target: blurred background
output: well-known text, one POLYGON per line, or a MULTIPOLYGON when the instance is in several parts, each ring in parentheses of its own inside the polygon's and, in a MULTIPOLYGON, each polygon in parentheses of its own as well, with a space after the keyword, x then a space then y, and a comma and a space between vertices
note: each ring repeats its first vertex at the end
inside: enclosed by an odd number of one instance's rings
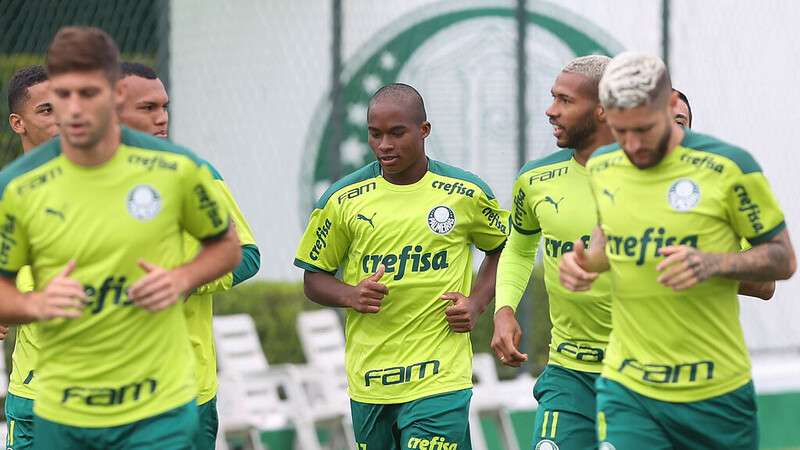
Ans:
MULTIPOLYGON (((42 61, 45 49, 59 27, 74 24, 101 26, 115 38, 125 59, 154 66, 170 94, 170 138, 195 150, 218 167, 252 227, 262 253, 261 271, 254 279, 215 299, 218 315, 249 313, 268 366, 290 367, 311 364, 298 325, 298 314, 316 308, 302 296, 301 271, 292 266, 294 252, 314 200, 336 179, 373 160, 366 142, 366 104, 371 94, 384 83, 399 81, 414 85, 423 95, 433 129, 426 148, 432 157, 477 173, 492 187, 503 206, 510 207, 512 182, 523 163, 556 150, 544 112, 550 100, 549 88, 561 67, 575 56, 637 50, 659 55, 668 63, 674 86, 688 95, 694 115, 693 128, 748 149, 761 164, 784 209, 791 235, 800 236, 800 184, 796 182, 800 90, 798 86, 800 47, 794 27, 800 20, 800 5, 793 1, 675 0, 385 0, 0 0, 0 94, 7 96, 5 84, 15 69, 42 61)), ((773 300, 741 299, 741 318, 754 362, 764 449, 800 448, 800 302, 800 277, 779 284, 773 300)), ((550 325, 542 282, 535 280, 519 313, 531 362, 520 371, 496 366, 499 380, 525 380, 526 373, 536 377, 545 364, 550 325)), ((487 448, 514 448, 507 435, 516 434, 518 448, 529 448, 533 406, 501 404, 477 413, 487 448)), ((304 448, 293 430, 277 437, 268 431, 283 427, 261 424, 238 441, 231 425, 230 445, 275 448, 304 448)), ((5 120, 0 120, 0 159, 4 165, 20 153, 19 143, 5 120)), ((475 353, 490 352, 491 314, 485 314, 473 336, 475 353)), ((315 426, 323 446, 337 447, 334 439, 315 426)), ((286 413, 288 430, 302 428, 286 413)), ((0 112, 8 117, 6 101, 1 101, 0 112)), ((291 395, 279 388, 280 401, 291 395)))

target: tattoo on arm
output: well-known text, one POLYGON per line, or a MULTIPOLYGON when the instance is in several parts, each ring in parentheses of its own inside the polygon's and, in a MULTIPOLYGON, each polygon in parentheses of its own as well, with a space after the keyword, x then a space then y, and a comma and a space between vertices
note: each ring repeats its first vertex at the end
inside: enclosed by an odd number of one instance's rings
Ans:
POLYGON ((718 275, 728 278, 742 280, 765 281, 787 279, 793 274, 796 268, 795 254, 787 230, 783 230, 769 241, 755 246, 751 249, 740 253, 720 254, 717 262, 718 266, 716 271, 718 275))

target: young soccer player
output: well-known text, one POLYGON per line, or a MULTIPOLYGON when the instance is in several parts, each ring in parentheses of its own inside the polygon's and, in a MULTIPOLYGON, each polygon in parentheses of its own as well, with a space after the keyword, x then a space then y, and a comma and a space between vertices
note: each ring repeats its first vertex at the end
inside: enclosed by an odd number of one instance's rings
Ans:
MULTIPOLYGON (((195 358, 198 389, 197 399, 200 429, 196 437, 195 450, 214 450, 218 428, 218 415, 216 405, 218 382, 213 330, 213 293, 229 289, 255 275, 260 267, 260 253, 248 224, 221 175, 208 162, 204 161, 211 171, 223 205, 230 213, 241 245, 242 259, 238 267, 231 273, 211 283, 200 287, 186 299, 184 307, 189 334, 195 358)), ((121 66, 121 82, 125 88, 125 98, 118 111, 121 122, 130 127, 155 136, 166 138, 168 134, 169 116, 167 109, 169 98, 163 84, 153 69, 142 64, 123 62, 121 66)), ((187 232, 184 239, 185 253, 190 259, 200 250, 200 243, 187 232)))
POLYGON ((0 173, 0 212, 3 242, 0 260, 0 320, 15 324, 61 317, 38 324, 39 342, 34 449, 191 448, 197 426, 196 386, 180 296, 231 271, 240 262, 239 246, 228 215, 220 203, 209 172, 190 151, 161 140, 119 127, 114 108, 124 93, 118 83, 118 50, 109 35, 95 28, 68 27, 59 31, 48 49, 46 65, 50 81, 51 99, 60 137, 28 153, 0 173), (12 285, 17 271, 28 263, 32 268, 36 292, 23 295, 12 285), (182 233, 186 230, 203 241, 203 249, 193 261, 184 264, 182 233))
POLYGON ((614 141, 605 121, 605 114, 598 98, 598 84, 610 58, 594 55, 572 60, 560 72, 551 90, 553 101, 546 113, 553 127, 557 146, 565 149, 526 164, 515 183, 512 215, 513 229, 499 263, 492 346, 501 361, 510 366, 518 366, 528 358, 517 350, 522 332, 513 314, 528 284, 540 239, 544 237, 545 276, 552 327, 548 365, 537 381, 534 393, 539 405, 534 426, 534 448, 596 449, 594 382, 600 373, 611 326, 610 281, 606 275, 596 282, 590 291, 577 293, 565 289, 558 282, 558 262, 562 255, 572 250, 573 240, 580 239, 587 243, 597 220, 585 166, 587 160, 596 149, 614 141))
MULTIPOLYGON (((50 100, 49 81, 44 67, 40 65, 32 65, 19 70, 13 74, 8 84, 9 121, 11 128, 20 138, 23 154, 53 138, 57 133, 52 104, 50 100)), ((38 346, 35 327, 30 325, 17 326, 15 345, 12 357, 12 366, 5 405, 5 413, 8 427, 6 445, 7 449, 16 450, 24 450, 32 448, 33 438, 33 401, 35 397, 35 356, 38 346)), ((33 280, 29 266, 24 266, 16 276, 16 286, 22 292, 33 291, 33 280)))
POLYGON ((685 128, 692 128, 692 113, 689 101, 686 95, 682 92, 673 88, 672 90, 678 97, 678 99, 673 110, 673 117, 675 122, 679 125, 685 128))
POLYGON ((781 210, 758 164, 748 152, 710 136, 695 133, 674 123, 672 114, 678 96, 672 93, 668 74, 662 60, 646 55, 625 52, 611 60, 600 83, 600 98, 617 143, 596 151, 587 165, 600 220, 587 253, 581 241, 575 241, 575 250, 560 260, 560 282, 571 291, 588 290, 600 272, 610 271, 612 286, 612 315, 614 322, 601 379, 597 382, 598 432, 602 449, 757 449, 758 435, 755 400, 748 355, 740 325, 737 292, 739 280, 772 280, 789 278, 796 269, 795 256, 781 210), (740 252, 740 238, 746 238, 754 248, 740 252))
POLYGON ((412 448, 470 448, 468 414, 472 383, 472 356, 469 332, 494 294, 496 265, 508 231, 508 212, 501 209, 488 186, 475 175, 426 157, 424 142, 431 130, 421 95, 409 85, 393 84, 382 87, 371 99, 368 110, 369 144, 378 160, 336 182, 317 203, 296 254, 295 265, 305 270, 304 284, 307 297, 320 304, 347 308, 346 339, 346 363, 355 437, 360 450, 412 448), (473 286, 471 246, 487 253, 473 286), (334 277, 341 270, 341 280, 334 277))
MULTIPOLYGON (((741 279, 738 292, 741 295, 756 297, 765 300, 771 299, 774 294, 776 285, 774 280, 764 281, 742 280, 741 279)), ((673 109, 673 119, 675 123, 685 128, 692 128, 693 113, 687 96, 682 92, 672 87, 672 91, 677 94, 678 98, 673 109)), ((742 239, 742 249, 746 250, 752 247, 746 239, 742 239)))

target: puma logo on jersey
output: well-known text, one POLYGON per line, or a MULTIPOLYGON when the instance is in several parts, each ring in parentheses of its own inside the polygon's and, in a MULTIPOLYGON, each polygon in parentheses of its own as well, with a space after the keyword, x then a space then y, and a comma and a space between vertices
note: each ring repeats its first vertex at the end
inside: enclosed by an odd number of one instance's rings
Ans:
POLYGON ((65 221, 65 217, 62 211, 57 210, 52 208, 46 208, 45 210, 45 214, 54 216, 59 218, 63 221, 65 221))
POLYGON ((553 205, 557 214, 559 211, 559 205, 562 200, 563 202, 564 197, 561 197, 557 202, 553 200, 553 198, 549 196, 544 197, 544 201, 553 205))
POLYGON ((374 230, 375 227, 373 221, 373 219, 377 213, 373 213, 373 215, 372 216, 368 218, 364 215, 359 213, 356 217, 357 220, 361 220, 366 222, 370 224, 374 230))
POLYGON ((610 191, 606 188, 604 188, 602 194, 606 196, 610 199, 612 203, 615 203, 615 196, 618 189, 613 192, 610 191))

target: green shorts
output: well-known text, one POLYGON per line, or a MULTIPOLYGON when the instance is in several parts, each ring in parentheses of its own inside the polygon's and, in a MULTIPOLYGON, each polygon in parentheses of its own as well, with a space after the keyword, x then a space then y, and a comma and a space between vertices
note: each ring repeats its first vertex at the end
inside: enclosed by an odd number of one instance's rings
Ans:
POLYGON ((198 426, 197 404, 193 401, 187 404, 158 415, 128 424, 112 427, 95 428, 77 427, 60 424, 35 416, 36 438, 33 449, 38 450, 105 450, 109 449, 122 450, 193 450, 198 426))
POLYGON ((471 450, 469 422, 469 406, 472 393, 471 388, 427 397, 405 403, 384 405, 363 403, 351 400, 352 417, 357 450, 398 450, 402 449, 471 450))
POLYGON ((594 385, 600 374, 573 370, 553 365, 548 365, 537 380, 533 393, 538 403, 534 429, 533 449, 538 450, 555 450, 559 449, 574 450, 594 450, 597 444, 595 423, 596 409, 596 393, 594 385))
POLYGON ((5 413, 8 427, 7 431, 6 450, 28 450, 33 448, 33 427, 34 423, 33 404, 33 400, 15 395, 8 392, 5 402, 5 413))
POLYGON ((670 450, 674 449, 691 450, 719 449, 734 450, 757 450, 759 441, 755 395, 752 382, 727 394, 696 402, 675 403, 656 400, 636 393, 617 382, 601 377, 597 382, 598 422, 598 436, 601 442, 599 450, 670 450))
POLYGON ((195 450, 215 450, 216 446, 216 440, 218 428, 218 414, 216 406, 217 400, 216 396, 209 401, 198 406, 199 425, 199 429, 195 439, 195 450))

